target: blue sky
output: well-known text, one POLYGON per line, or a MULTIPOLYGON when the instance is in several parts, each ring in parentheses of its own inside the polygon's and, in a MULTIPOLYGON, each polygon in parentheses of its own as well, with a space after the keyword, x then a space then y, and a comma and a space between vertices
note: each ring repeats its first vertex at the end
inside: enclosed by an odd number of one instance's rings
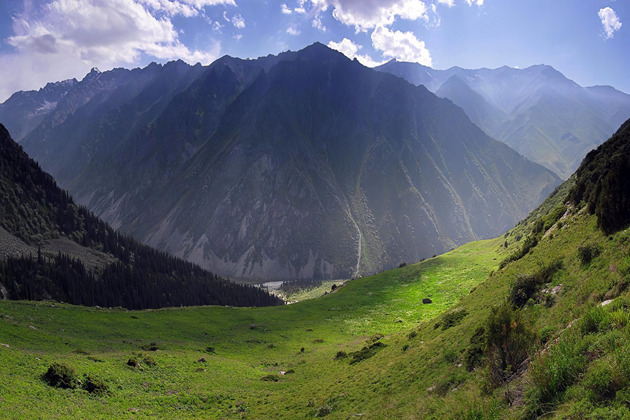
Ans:
POLYGON ((39 89, 47 82, 75 77, 80 81, 93 66, 105 71, 115 67, 143 67, 152 61, 163 62, 180 58, 192 64, 199 62, 206 64, 225 54, 245 58, 253 58, 289 50, 298 50, 316 41, 337 49, 369 66, 376 65, 394 58, 404 61, 414 61, 440 69, 456 66, 470 68, 510 66, 523 68, 536 64, 549 64, 583 86, 607 84, 630 94, 630 1, 624 0, 268 0, 0 0, 0 102, 17 90, 39 89))

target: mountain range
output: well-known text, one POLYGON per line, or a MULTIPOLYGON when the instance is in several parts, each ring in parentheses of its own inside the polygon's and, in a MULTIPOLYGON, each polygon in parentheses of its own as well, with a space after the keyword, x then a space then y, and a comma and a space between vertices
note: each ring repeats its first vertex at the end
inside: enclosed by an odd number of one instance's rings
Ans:
POLYGON ((529 159, 546 167, 565 179, 573 173, 587 152, 604 142, 630 115, 630 96, 609 86, 581 87, 550 66, 537 65, 522 69, 503 67, 495 69, 466 69, 455 67, 445 70, 437 70, 415 63, 400 62, 393 60, 375 69, 399 76, 416 85, 423 85, 440 97, 447 98, 465 110, 470 119, 492 137, 505 143, 529 159))
POLYGON ((534 208, 561 181, 557 176, 488 136, 458 106, 398 77, 369 69, 322 45, 317 43, 302 50, 248 61, 226 56, 207 66, 190 66, 180 61, 131 70, 93 71, 82 80, 51 84, 37 92, 18 92, 0 106, 0 120, 17 133, 22 146, 81 204, 86 206, 115 228, 161 250, 196 263, 219 274, 238 279, 346 278, 371 273, 443 252, 459 244, 500 234, 534 208))

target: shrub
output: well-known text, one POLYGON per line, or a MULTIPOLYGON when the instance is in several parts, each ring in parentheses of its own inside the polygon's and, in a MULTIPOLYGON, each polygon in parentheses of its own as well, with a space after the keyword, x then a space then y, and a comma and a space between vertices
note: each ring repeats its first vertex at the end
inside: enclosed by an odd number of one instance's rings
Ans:
POLYGON ((416 337, 417 337, 418 334, 417 331, 413 330, 415 331, 411 331, 408 335, 408 339, 410 340, 416 337))
POLYGON ((452 349, 447 349, 449 350, 444 350, 443 355, 445 361, 450 364, 454 364, 457 360, 458 356, 458 352, 452 349))
POLYGON ((157 364, 156 360, 150 355, 145 355, 142 360, 143 363, 147 366, 156 366, 157 364))
POLYGON ((205 351, 208 353, 215 353, 215 348, 210 346, 209 346, 205 348, 205 351))
POLYGON ((454 388, 468 379, 467 375, 460 373, 451 373, 435 387, 435 392, 443 396, 450 390, 454 388))
POLYGON ((586 244, 578 247, 578 258, 583 265, 587 265, 602 252, 598 245, 592 244, 586 244))
POLYGON ((278 382, 279 379, 277 375, 273 374, 269 374, 261 378, 262 381, 278 382))
POLYGON ((519 310, 515 310, 506 302, 500 306, 492 308, 486 323, 486 350, 489 372, 489 386, 494 387, 500 386, 514 373, 518 370, 519 366, 527 357, 528 350, 532 344, 534 336, 519 310))
POLYGON ((53 363, 42 377, 43 380, 51 386, 61 388, 67 388, 72 389, 76 388, 78 381, 75 369, 67 365, 59 363, 53 363))
POLYGON ((89 374, 85 374, 84 377, 83 383, 82 385, 83 389, 92 394, 101 395, 108 393, 108 387, 106 383, 100 379, 89 374))
POLYGON ((462 320, 462 319, 468 315, 468 312, 464 309, 456 309, 456 310, 446 313, 438 324, 442 326, 442 330, 446 330, 450 328, 459 324, 462 320))
POLYGON ((345 351, 341 351, 341 350, 337 352, 335 357, 334 360, 338 360, 343 359, 349 356, 347 354, 345 351))
POLYGON ((332 407, 328 405, 325 404, 319 408, 315 416, 316 417, 324 417, 332 413, 332 407))
POLYGON ((485 343, 485 327, 478 327, 475 331, 470 339, 470 344, 466 349, 464 353, 464 366, 469 372, 473 371, 476 367, 480 365, 483 356, 485 343))
POLYGON ((149 343, 151 344, 141 346, 142 349, 146 351, 156 351, 160 348, 158 346, 155 342, 149 343))
POLYGON ((511 288, 509 298, 513 305, 517 307, 522 307, 531 299, 533 299, 541 285, 550 281, 553 275, 558 271, 563 268, 563 264, 561 260, 557 260, 543 267, 533 274, 523 275, 519 275, 515 283, 511 288))
POLYGON ((361 350, 354 352, 350 353, 351 361, 350 359, 350 364, 354 364, 367 359, 375 355, 377 351, 381 350, 383 348, 387 346, 380 342, 376 342, 368 346, 364 346, 361 350))
POLYGON ((539 335, 540 341, 544 344, 548 342, 555 332, 555 328, 550 326, 544 326, 540 331, 539 335))

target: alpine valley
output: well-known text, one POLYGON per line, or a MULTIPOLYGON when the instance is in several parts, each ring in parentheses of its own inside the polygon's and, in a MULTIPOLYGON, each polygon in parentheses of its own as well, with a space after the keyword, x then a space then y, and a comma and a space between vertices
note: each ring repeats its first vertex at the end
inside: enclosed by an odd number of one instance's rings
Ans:
MULTIPOLYGON (((470 120, 495 135, 506 118, 492 106, 472 106, 489 118, 468 114, 452 102, 390 74, 369 69, 318 43, 301 50, 247 61, 226 56, 207 66, 190 66, 180 61, 131 70, 93 71, 83 79, 50 84, 39 91, 16 93, 0 106, 0 119, 33 159, 76 199, 118 230, 160 250, 185 259, 223 276, 246 281, 357 277, 436 255, 470 241, 497 236, 523 218, 562 181, 557 175, 490 137, 470 120)), ((454 78, 440 86, 479 101, 483 99, 454 78)), ((578 161, 585 152, 586 143, 569 139, 564 154, 578 161)), ((594 124, 598 135, 588 136, 591 147, 612 133, 611 122, 594 124)), ((602 88, 592 92, 609 93, 623 101, 627 97, 602 88)), ((556 173, 565 176, 574 163, 569 163, 556 173)), ((510 110, 518 105, 513 101, 506 105, 510 110)), ((567 117, 564 109, 557 118, 567 117)))

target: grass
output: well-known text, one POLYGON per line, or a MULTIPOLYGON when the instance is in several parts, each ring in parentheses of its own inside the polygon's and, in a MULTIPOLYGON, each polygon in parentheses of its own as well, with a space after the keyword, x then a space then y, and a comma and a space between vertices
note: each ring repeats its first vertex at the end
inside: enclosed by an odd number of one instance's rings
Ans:
POLYGON ((265 308, 198 307, 140 311, 78 307, 51 302, 0 302, 0 342, 10 347, 0 346, 3 370, 0 380, 0 413, 7 418, 36 417, 45 411, 50 417, 69 418, 85 417, 102 418, 118 417, 132 413, 140 417, 212 418, 217 417, 290 418, 315 416, 320 408, 326 405, 335 413, 357 414, 381 410, 379 396, 401 380, 406 384, 411 377, 390 378, 386 352, 402 353, 401 347, 411 329, 448 309, 484 279, 497 263, 497 239, 470 244, 436 258, 377 275, 348 282, 335 293, 283 307, 265 308), (58 390, 48 386, 39 378, 54 363, 63 363, 74 368, 78 376, 91 375, 107 383, 109 394, 96 397, 83 390, 58 390), (376 333, 386 345, 368 359, 350 365, 349 360, 334 360, 338 351, 359 352, 376 333), (155 365, 142 363, 142 358, 149 353, 155 365), (141 362, 139 367, 127 366, 131 357, 141 362), (422 305, 423 297, 431 297, 433 304, 422 305), (214 347, 214 353, 207 353, 207 347, 214 347))
POLYGON ((334 293, 282 307, 268 308, 201 307, 138 311, 78 307, 50 302, 0 302, 0 344, 0 361, 0 418, 52 417, 57 418, 115 418, 132 415, 143 418, 311 418, 319 415, 334 418, 526 418, 543 414, 552 417, 582 417, 595 413, 602 418, 629 415, 630 381, 630 295, 630 230, 607 236, 597 229, 595 218, 578 209, 561 219, 557 202, 540 215, 546 223, 535 246, 499 270, 499 263, 519 249, 525 235, 532 233, 536 219, 526 220, 509 233, 493 240, 472 243, 424 262, 345 283, 334 293), (488 386, 488 368, 484 366, 483 330, 493 307, 508 301, 515 285, 530 277, 534 280, 516 310, 531 336, 529 363, 503 384, 488 386), (45 384, 41 377, 54 362, 73 367, 78 378, 96 378, 108 387, 100 396, 81 389, 56 389, 45 384), (598 250, 585 259, 580 247, 598 250), (599 306, 605 299, 613 302, 605 308, 599 306), (133 357, 140 365, 127 366, 133 357), (423 298, 431 298, 432 304, 422 304, 423 298))

